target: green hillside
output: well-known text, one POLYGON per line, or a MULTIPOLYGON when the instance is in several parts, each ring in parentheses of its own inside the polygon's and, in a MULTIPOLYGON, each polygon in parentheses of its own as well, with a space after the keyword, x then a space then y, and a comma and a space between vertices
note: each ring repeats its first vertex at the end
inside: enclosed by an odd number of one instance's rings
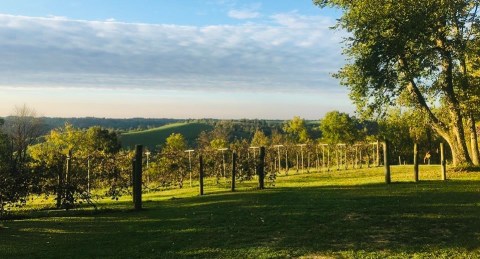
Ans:
POLYGON ((155 149, 159 145, 165 143, 165 139, 173 133, 179 133, 183 135, 189 144, 189 145, 193 145, 195 141, 199 134, 203 131, 207 131, 213 129, 213 126, 209 125, 205 123, 193 122, 188 123, 174 123, 170 124, 160 127, 143 131, 130 132, 122 134, 120 137, 122 144, 123 148, 133 148, 136 144, 141 144, 147 147, 151 150, 155 149))

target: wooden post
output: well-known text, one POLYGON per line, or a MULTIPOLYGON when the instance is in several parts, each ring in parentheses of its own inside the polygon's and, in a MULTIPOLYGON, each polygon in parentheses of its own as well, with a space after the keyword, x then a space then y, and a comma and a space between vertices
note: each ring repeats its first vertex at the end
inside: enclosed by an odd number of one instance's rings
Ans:
POLYGON ((235 151, 233 151, 232 154, 232 174, 231 191, 233 192, 235 191, 235 187, 236 173, 236 165, 237 155, 235 151))
MULTIPOLYGON (((376 159, 375 158, 375 147, 373 142, 372 145, 373 143, 372 148, 372 166, 374 167, 376 159)), ((370 165, 369 166, 370 168, 370 165)))
POLYGON ((385 140, 383 144, 384 153, 384 157, 385 175, 385 182, 386 184, 390 184, 391 182, 390 167, 390 163, 389 158, 390 160, 389 153, 389 144, 388 140, 385 140))
POLYGON ((446 171, 446 163, 444 151, 444 142, 440 143, 441 162, 441 166, 442 180, 447 180, 446 171))
POLYGON ((415 182, 418 182, 419 180, 419 158, 418 149, 418 145, 416 142, 414 145, 414 178, 415 182))
POLYGON ((199 158, 199 189, 200 195, 204 195, 204 184, 203 180, 204 176, 203 155, 200 155, 199 158))
POLYGON ((289 167, 288 154, 288 150, 286 146, 285 151, 285 174, 288 175, 289 167))
POLYGON ((329 173, 330 169, 330 146, 327 146, 327 170, 329 173))
POLYGON ((142 162, 143 146, 141 145, 136 145, 135 150, 135 159, 133 171, 133 194, 134 206, 135 210, 141 210, 142 208, 142 162))
POLYGON ((299 155, 297 150, 296 157, 296 173, 300 172, 299 171, 299 155))
POLYGON ((258 159, 257 166, 257 170, 259 178, 259 189, 264 189, 264 180, 265 174, 264 170, 265 166, 264 165, 265 151, 265 147, 260 147, 260 153, 258 159))
POLYGON ((380 156, 379 144, 379 140, 377 140, 376 147, 377 148, 376 151, 377 155, 376 153, 376 166, 379 167, 380 165, 380 160, 379 156, 380 156))
POLYGON ((57 194, 56 201, 56 209, 61 208, 62 199, 63 195, 64 175, 62 171, 58 174, 56 193, 57 194))
POLYGON ((340 169, 340 165, 339 156, 338 151, 339 153, 338 148, 338 144, 336 147, 336 153, 337 167, 337 171, 341 170, 340 169))
POLYGON ((67 209, 72 206, 73 206, 74 201, 73 199, 73 195, 70 184, 71 174, 71 164, 72 154, 72 150, 70 149, 67 156, 66 161, 65 184, 64 182, 65 201, 66 203, 65 205, 67 209))
POLYGON ((362 152, 362 148, 360 148, 359 151, 359 167, 362 168, 363 166, 362 152))

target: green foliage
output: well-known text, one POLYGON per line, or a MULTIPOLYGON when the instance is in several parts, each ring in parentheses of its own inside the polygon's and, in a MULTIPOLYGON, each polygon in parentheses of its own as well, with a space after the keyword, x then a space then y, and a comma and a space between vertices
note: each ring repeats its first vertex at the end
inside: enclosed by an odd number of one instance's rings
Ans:
POLYGON ((149 176, 149 181, 153 181, 160 184, 160 187, 165 188, 171 186, 177 186, 182 189, 185 178, 190 171, 190 165, 188 155, 184 152, 187 148, 187 144, 182 134, 178 133, 172 133, 166 140, 165 146, 157 156, 153 157, 151 165, 147 172, 149 176))
POLYGON ((29 192, 28 186, 31 180, 27 176, 25 171, 19 171, 15 170, 13 156, 13 152, 10 138, 7 135, 0 131, 0 219, 3 219, 4 210, 16 205, 21 205, 26 202, 26 198, 29 192))
POLYGON ((180 151, 182 152, 186 150, 187 146, 185 139, 182 134, 178 133, 172 133, 166 140, 166 144, 165 149, 171 151, 180 151))
POLYGON ((364 115, 383 114, 388 106, 399 105, 420 109, 425 113, 429 123, 434 129, 451 147, 455 164, 472 164, 467 149, 464 126, 472 106, 479 95, 476 85, 472 84, 475 70, 467 70, 467 65, 479 55, 478 48, 480 41, 480 21, 477 16, 480 4, 478 0, 424 1, 403 0, 399 1, 369 0, 350 1, 346 0, 315 0, 314 2, 321 7, 338 7, 344 11, 337 26, 349 32, 344 52, 350 61, 336 75, 350 90, 350 97, 356 104, 359 112, 364 115), (449 111, 441 116, 434 112, 438 107, 449 111))
POLYGON ((283 128, 285 132, 289 134, 289 135, 293 140, 298 142, 303 143, 307 142, 310 138, 309 134, 307 129, 305 120, 298 116, 294 116, 294 118, 286 123, 283 128))
POLYGON ((348 114, 336 111, 332 111, 327 113, 323 119, 321 120, 320 127, 322 134, 323 139, 329 144, 333 144, 344 143, 352 144, 356 140, 358 140, 359 132, 357 129, 357 127, 355 119, 350 117, 348 114))
POLYGON ((255 133, 251 142, 251 145, 257 147, 266 147, 270 146, 270 142, 269 138, 265 135, 263 131, 257 130, 255 133))
POLYGON ((227 141, 223 139, 219 138, 217 138, 210 141, 210 147, 214 150, 226 148, 228 145, 227 141))
POLYGON ((37 179, 37 185, 35 192, 48 195, 55 194, 57 198, 57 207, 71 208, 76 202, 85 201, 90 202, 91 197, 89 190, 91 188, 108 186, 107 195, 119 195, 123 191, 117 190, 124 188, 129 178, 124 175, 129 173, 131 155, 127 152, 119 152, 120 147, 116 133, 96 127, 85 130, 75 128, 67 123, 63 128, 53 130, 45 138, 44 142, 29 147, 29 153, 33 160, 30 166, 37 179), (70 160, 71 171, 67 173, 66 168, 67 159, 70 160), (70 152, 73 157, 68 157, 70 152))

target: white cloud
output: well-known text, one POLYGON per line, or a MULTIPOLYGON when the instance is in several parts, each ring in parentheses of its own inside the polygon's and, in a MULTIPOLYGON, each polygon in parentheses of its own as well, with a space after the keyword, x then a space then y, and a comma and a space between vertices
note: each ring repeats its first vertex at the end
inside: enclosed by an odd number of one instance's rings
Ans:
POLYGON ((247 10, 231 10, 228 12, 228 16, 235 19, 251 19, 260 17, 260 13, 258 12, 247 10))
POLYGON ((273 15, 268 21, 231 26, 223 25, 199 27, 194 26, 135 24, 108 21, 80 21, 74 20, 0 15, 0 86, 78 87, 108 89, 114 88, 129 89, 136 88, 157 90, 166 89, 279 92, 298 91, 337 91, 338 82, 330 77, 343 63, 340 46, 341 34, 328 29, 335 22, 327 17, 303 16, 294 13, 273 15))

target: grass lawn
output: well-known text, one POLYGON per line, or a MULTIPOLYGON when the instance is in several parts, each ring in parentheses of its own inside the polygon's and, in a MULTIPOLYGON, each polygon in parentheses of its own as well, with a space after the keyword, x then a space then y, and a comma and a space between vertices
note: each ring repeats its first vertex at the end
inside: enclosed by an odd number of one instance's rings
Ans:
POLYGON ((392 166, 392 185, 383 184, 383 168, 299 174, 278 177, 275 187, 260 191, 253 189, 254 182, 241 184, 239 192, 231 193, 226 189, 210 184, 205 190, 207 195, 199 198, 196 187, 145 194, 144 210, 139 212, 129 210, 133 206, 128 197, 116 202, 105 202, 99 212, 87 210, 32 212, 29 218, 4 222, 5 228, 0 228, 0 258, 139 258, 163 258, 200 257, 231 258, 309 257, 340 257, 383 258, 387 257, 464 258, 480 258, 480 173, 449 173, 449 181, 440 181, 440 166, 421 166, 420 183, 411 182, 413 174, 411 166, 392 166))

